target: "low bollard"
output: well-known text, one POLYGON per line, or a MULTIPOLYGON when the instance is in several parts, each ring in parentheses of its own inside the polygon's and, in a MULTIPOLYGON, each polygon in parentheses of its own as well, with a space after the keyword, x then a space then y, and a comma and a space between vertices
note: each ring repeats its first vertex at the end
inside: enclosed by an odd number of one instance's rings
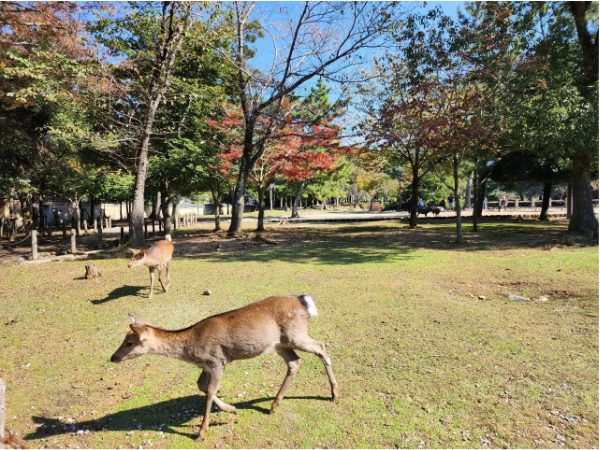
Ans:
POLYGON ((71 254, 75 254, 77 252, 76 245, 76 231, 75 229, 71 229, 70 244, 71 250, 71 254))
POLYGON ((36 230, 32 230, 31 235, 32 256, 32 260, 37 260, 38 258, 38 231, 36 230))

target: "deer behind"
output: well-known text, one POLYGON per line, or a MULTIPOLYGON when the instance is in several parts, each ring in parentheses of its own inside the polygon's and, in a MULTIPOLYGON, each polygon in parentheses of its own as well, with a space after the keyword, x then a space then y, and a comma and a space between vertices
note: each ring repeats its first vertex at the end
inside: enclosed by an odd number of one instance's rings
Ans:
POLYGON ((216 395, 225 366, 232 361, 253 358, 274 349, 288 365, 287 373, 271 407, 271 413, 279 406, 300 365, 300 359, 295 350, 312 353, 320 357, 325 367, 331 390, 332 400, 337 400, 338 386, 324 344, 313 339, 308 334, 308 318, 318 315, 314 301, 309 295, 295 296, 273 296, 232 311, 210 317, 182 330, 170 331, 153 327, 142 320, 130 315, 133 321, 123 342, 111 358, 111 362, 118 362, 148 353, 173 357, 195 364, 203 370, 197 382, 199 389, 206 394, 206 405, 198 439, 203 439, 208 428, 210 411, 213 401, 222 411, 235 412, 237 408, 220 400, 216 395))
POLYGON ((174 245, 169 239, 156 242, 153 246, 146 250, 142 249, 130 249, 132 253, 132 257, 128 267, 131 268, 143 265, 147 266, 149 270, 151 283, 149 298, 152 298, 155 271, 158 271, 158 279, 164 291, 167 292, 170 286, 170 268, 174 249, 174 245), (165 271, 165 284, 162 279, 162 271, 165 271))

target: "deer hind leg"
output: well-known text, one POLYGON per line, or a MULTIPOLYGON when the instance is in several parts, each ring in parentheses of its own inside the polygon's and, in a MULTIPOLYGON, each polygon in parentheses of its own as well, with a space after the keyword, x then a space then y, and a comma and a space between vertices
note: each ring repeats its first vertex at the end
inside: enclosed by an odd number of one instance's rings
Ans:
POLYGON ((160 283, 161 286, 166 293, 167 290, 163 282, 162 277, 163 270, 160 269, 162 268, 158 268, 158 279, 160 283))
POLYGON ((170 267, 171 263, 169 262, 165 265, 166 279, 166 286, 163 287, 166 293, 167 292, 168 292, 171 283, 170 282, 170 267))
MULTIPOLYGON (((214 398, 214 402, 220 410, 231 413, 236 413, 237 411, 235 407, 222 401, 215 394, 214 398)), ((209 372, 203 371, 200 376, 197 382, 198 387, 202 393, 207 393, 208 382, 209 378, 209 372)))
POLYGON ((301 361, 298 355, 291 349, 284 347, 276 347, 277 352, 285 361, 288 367, 288 369, 284 380, 281 386, 271 407, 271 413, 274 413, 279 406, 286 392, 294 378, 300 366, 301 361))
POLYGON ((334 373, 333 373, 331 360, 326 351, 324 344, 311 338, 311 337, 307 335, 297 340, 297 338, 290 343, 290 347, 303 351, 314 354, 320 357, 324 365, 331 388, 332 401, 336 401, 339 393, 339 388, 334 373))
POLYGON ((151 298, 153 293, 153 289, 155 274, 154 275, 155 269, 156 268, 149 268, 150 278, 151 283, 150 290, 149 298, 151 298))
POLYGON ((203 440, 208 429, 212 404, 216 397, 216 393, 218 390, 220 380, 223 372, 223 367, 214 368, 206 372, 207 381, 206 382, 206 402, 204 415, 201 424, 197 440, 203 440))

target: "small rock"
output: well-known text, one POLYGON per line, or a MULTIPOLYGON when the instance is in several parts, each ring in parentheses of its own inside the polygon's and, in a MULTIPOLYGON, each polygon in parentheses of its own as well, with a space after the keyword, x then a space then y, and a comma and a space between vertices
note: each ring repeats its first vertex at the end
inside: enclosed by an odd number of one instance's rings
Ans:
POLYGON ((540 296, 537 300, 537 301, 542 302, 546 302, 550 299, 545 295, 540 296))
POLYGON ((483 295, 478 295, 478 299, 482 300, 486 300, 487 298, 487 296, 483 295))
POLYGON ((529 301, 532 300, 528 297, 526 297, 514 294, 509 294, 508 297, 509 300, 514 301, 529 301))
POLYGON ((77 430, 76 434, 78 435, 82 435, 84 434, 84 430, 80 429, 78 430, 77 430))
POLYGON ((211 295, 211 291, 209 290, 204 290, 203 295, 208 296, 210 296, 211 295))
POLYGON ((132 397, 134 395, 130 392, 129 392, 122 394, 121 398, 124 399, 128 399, 132 397))

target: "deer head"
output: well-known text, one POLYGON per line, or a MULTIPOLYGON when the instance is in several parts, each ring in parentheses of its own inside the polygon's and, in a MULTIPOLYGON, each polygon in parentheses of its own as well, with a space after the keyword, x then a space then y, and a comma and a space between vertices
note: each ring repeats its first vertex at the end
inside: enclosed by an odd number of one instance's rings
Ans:
POLYGON ((124 340, 120 346, 111 357, 111 362, 118 362, 129 359, 135 358, 147 353, 150 349, 150 345, 149 341, 152 333, 151 328, 143 319, 139 318, 132 314, 128 314, 132 322, 130 325, 130 329, 126 334, 124 340))

